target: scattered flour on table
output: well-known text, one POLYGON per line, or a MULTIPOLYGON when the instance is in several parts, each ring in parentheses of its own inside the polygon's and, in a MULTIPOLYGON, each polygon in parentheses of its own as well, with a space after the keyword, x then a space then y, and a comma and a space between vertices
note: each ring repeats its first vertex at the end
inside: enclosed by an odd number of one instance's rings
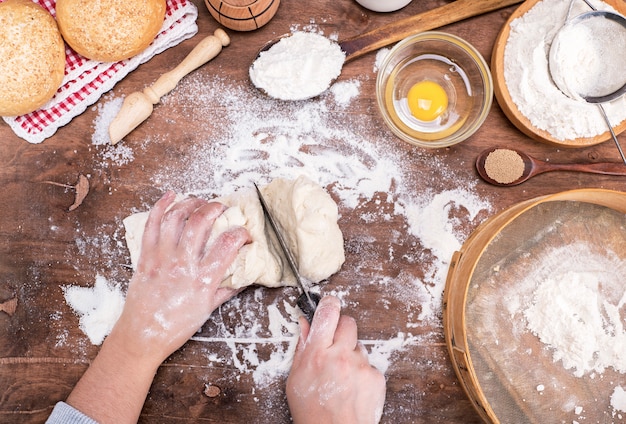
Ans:
MULTIPOLYGON (((198 335, 192 338, 193 341, 205 343, 224 343, 231 350, 231 358, 226 358, 212 355, 209 359, 213 362, 222 363, 229 359, 234 367, 243 373, 251 372, 256 386, 261 388, 267 386, 279 376, 286 375, 291 367, 291 362, 297 343, 299 332, 297 320, 300 313, 298 309, 285 301, 277 301, 267 306, 268 323, 267 328, 262 328, 257 321, 248 327, 239 326, 234 329, 234 334, 231 330, 224 328, 219 328, 217 334, 210 337, 198 335), (274 348, 267 360, 260 360, 257 346, 271 344, 274 348)), ((241 298, 234 298, 230 302, 234 308, 250 308, 241 298)), ((255 301, 262 302, 263 289, 255 289, 255 301)))
POLYGON ((99 113, 94 121, 94 131, 92 135, 92 145, 97 146, 101 151, 102 160, 114 163, 118 166, 126 165, 134 160, 134 152, 132 148, 122 142, 115 145, 111 145, 108 130, 111 123, 121 109, 124 97, 113 97, 110 95, 105 95, 102 101, 96 104, 93 108, 99 113))
POLYGON ((383 61, 387 56, 391 49, 389 48, 383 48, 378 50, 376 56, 373 69, 373 70, 376 74, 381 67, 383 61))
POLYGON ((112 285, 103 276, 97 276, 93 287, 66 286, 63 289, 65 298, 67 303, 75 312, 79 317, 79 327, 88 337, 91 343, 95 345, 100 345, 109 333, 121 314, 125 300, 125 296, 119 285, 112 285))
MULTIPOLYGON (((295 174, 303 174, 327 189, 337 202, 341 213, 371 223, 397 220, 405 225, 390 234, 390 245, 383 257, 371 250, 367 236, 354 235, 351 243, 370 274, 360 284, 385 284, 393 298, 420 312, 408 317, 407 329, 434 323, 441 318, 442 296, 447 271, 453 251, 460 247, 469 233, 491 210, 490 204, 474 192, 475 176, 468 178, 450 171, 437 155, 401 144, 388 131, 350 112, 350 105, 360 95, 361 83, 358 79, 340 81, 318 98, 303 102, 279 102, 260 95, 254 88, 235 85, 222 78, 191 74, 183 80, 172 95, 164 96, 160 108, 180 108, 187 119, 206 122, 207 128, 190 150, 175 163, 163 163, 150 177, 155 187, 210 197, 229 194, 240 188, 266 182, 278 177, 293 178, 295 174), (402 270, 396 281, 387 276, 377 275, 380 263, 397 259, 392 243, 403 243, 407 235, 417 240, 410 258, 401 258, 415 264, 415 269, 424 268, 423 276, 415 275, 411 269, 402 270), (404 170, 406 161, 425 161, 423 174, 411 175, 404 170), (430 183, 430 190, 418 193, 414 190, 416 178, 430 183), (453 180, 457 189, 449 190, 439 188, 444 180, 453 180), (378 212, 364 206, 373 202, 377 205, 378 212)), ((194 337, 195 342, 227 345, 231 353, 230 359, 208 353, 210 362, 233 364, 240 372, 252 374, 256 385, 263 386, 288 373, 298 332, 295 316, 300 312, 289 306, 295 302, 276 301, 268 306, 259 306, 268 293, 258 288, 253 295, 233 298, 208 324, 210 330, 194 337), (226 312, 239 315, 235 329, 219 323, 219 315, 226 312), (272 354, 260 357, 258 347, 272 345, 272 354), (268 323, 259 322, 264 316, 268 323)), ((442 335, 414 335, 403 329, 380 340, 361 340, 369 351, 372 364, 385 373, 392 365, 396 355, 411 345, 441 339, 442 335)), ((107 111, 116 107, 116 98, 100 108, 96 126, 107 127, 114 114, 107 111)), ((345 302, 349 301, 352 288, 344 287, 333 293, 345 302)), ((117 146, 126 144, 130 149, 142 149, 146 147, 123 141, 117 146)), ((115 161, 104 154, 102 161, 115 161)))
POLYGON ((339 106, 345 108, 349 106, 351 101, 359 95, 360 91, 360 81, 357 80, 353 81, 343 81, 337 82, 331 86, 330 90, 334 97, 334 102, 339 106))
MULTIPOLYGON (((222 125, 206 131, 210 134, 209 142, 198 143, 189 154, 183 167, 178 163, 171 166, 165 164, 153 178, 155 185, 181 192, 189 192, 199 195, 229 194, 240 188, 281 177, 289 179, 296 173, 306 175, 339 197, 340 206, 353 209, 379 192, 386 192, 395 184, 403 185, 405 176, 397 165, 401 159, 399 152, 387 151, 375 146, 363 134, 373 126, 367 122, 355 122, 357 128, 346 124, 345 119, 351 119, 349 111, 341 112, 331 109, 335 104, 335 98, 345 95, 328 91, 320 100, 299 103, 272 101, 242 87, 232 86, 218 78, 202 82, 191 76, 191 85, 179 88, 177 102, 184 102, 189 109, 201 110, 206 103, 218 105, 213 115, 226 111, 218 120, 222 125)), ((343 93, 349 93, 359 86, 359 80, 345 82, 339 86, 343 93)), ((384 138, 384 132, 376 135, 384 138)))
POLYGON ((385 374, 390 365, 390 360, 392 355, 397 352, 400 352, 408 346, 409 346, 417 341, 409 334, 403 333, 402 332, 397 334, 397 336, 388 340, 362 342, 365 346, 369 348, 369 358, 370 364, 385 374))
MULTIPOLYGON (((568 10, 571 0, 541 0, 525 14, 511 22, 509 35, 504 52, 504 76, 507 87, 513 101, 519 110, 531 123, 535 127, 549 133, 557 140, 569 140, 584 137, 592 137, 607 131, 607 126, 597 106, 570 98, 561 92, 552 79, 550 73, 548 60, 551 43, 557 33, 566 20, 568 10)), ((613 127, 626 119, 626 96, 603 105, 613 127)), ((573 4, 573 16, 591 10, 582 0, 573 4)), ((600 10, 616 11, 605 3, 595 0, 591 0, 592 4, 600 10)), ((584 67, 573 72, 586 72, 584 67)))
POLYGON ((626 390, 621 386, 616 386, 611 396, 611 406, 615 409, 615 413, 622 412, 626 412, 626 390))
POLYGON ((465 210, 463 217, 471 222, 477 218, 480 214, 491 210, 491 205, 486 200, 482 200, 470 191, 462 189, 455 189, 437 193, 432 197, 427 197, 417 204, 405 204, 398 202, 396 212, 406 216, 409 224, 409 231, 420 239, 424 246, 429 249, 434 258, 431 264, 426 266, 424 284, 415 286, 417 290, 423 290, 422 297, 422 310, 417 320, 424 321, 438 317, 442 307, 443 293, 449 265, 455 251, 460 250, 467 234, 460 233, 454 226, 460 224, 458 216, 453 213, 454 209, 461 208, 465 210))
POLYGON ((105 145, 110 144, 109 129, 110 124, 121 109, 124 99, 123 97, 112 97, 108 95, 103 96, 104 101, 100 102, 93 106, 93 109, 97 111, 98 114, 94 122, 94 131, 92 135, 92 145, 105 145))

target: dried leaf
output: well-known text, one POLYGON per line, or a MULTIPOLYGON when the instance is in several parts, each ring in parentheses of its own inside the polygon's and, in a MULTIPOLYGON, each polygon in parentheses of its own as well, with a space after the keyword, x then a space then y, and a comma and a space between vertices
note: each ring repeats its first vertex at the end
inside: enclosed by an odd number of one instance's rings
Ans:
POLYGON ((221 392, 221 388, 215 385, 211 384, 205 384, 205 388, 203 393, 208 397, 213 398, 219 396, 221 392))
POLYGON ((17 297, 8 300, 1 303, 0 304, 0 312, 5 312, 10 316, 11 316, 15 313, 17 306, 17 297))
POLYGON ((81 174, 80 173, 78 181, 74 188, 75 188, 75 200, 73 204, 69 207, 69 211, 73 211, 81 205, 87 195, 89 191, 89 182, 88 178, 81 174))
POLYGON ((63 187, 69 189, 73 189, 75 192, 75 199, 73 204, 69 207, 68 211, 72 211, 79 207, 82 203, 87 195, 90 187, 88 178, 80 173, 77 184, 73 185, 64 184, 52 181, 43 181, 42 183, 63 187))
POLYGON ((75 187, 71 185, 65 184, 60 183, 52 181, 44 181, 41 183, 53 185, 60 187, 63 187, 69 189, 74 189, 75 187))

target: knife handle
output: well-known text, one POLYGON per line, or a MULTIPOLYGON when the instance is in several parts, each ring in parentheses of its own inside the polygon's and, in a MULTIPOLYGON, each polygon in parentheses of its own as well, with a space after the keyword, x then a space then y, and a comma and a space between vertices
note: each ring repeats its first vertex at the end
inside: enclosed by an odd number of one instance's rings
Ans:
POLYGON ((318 304, 321 298, 319 294, 315 293, 308 293, 311 300, 311 303, 304 292, 297 298, 297 305, 301 310, 306 317, 310 324, 312 322, 315 311, 318 304))

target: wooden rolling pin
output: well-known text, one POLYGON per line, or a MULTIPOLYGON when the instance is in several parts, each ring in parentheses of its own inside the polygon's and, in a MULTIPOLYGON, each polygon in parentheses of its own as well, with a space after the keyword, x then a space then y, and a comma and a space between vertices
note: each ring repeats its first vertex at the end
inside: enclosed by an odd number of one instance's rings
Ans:
POLYGON ((173 90, 180 80, 189 73, 211 60, 221 52, 222 48, 229 45, 230 39, 224 30, 218 28, 214 33, 201 40, 177 67, 159 77, 151 87, 147 87, 141 92, 134 92, 126 97, 120 110, 109 126, 109 133, 111 144, 116 144, 150 116, 153 110, 153 105, 157 104, 163 96, 173 90))

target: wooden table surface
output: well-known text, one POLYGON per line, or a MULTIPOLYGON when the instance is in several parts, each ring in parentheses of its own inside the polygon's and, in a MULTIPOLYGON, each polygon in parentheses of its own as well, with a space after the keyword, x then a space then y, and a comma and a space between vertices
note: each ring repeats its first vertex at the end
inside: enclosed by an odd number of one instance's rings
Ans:
MULTIPOLYGON (((189 99, 195 84, 205 79, 220 87, 237 86, 258 97, 255 104, 272 103, 250 88, 246 71, 260 45, 276 36, 309 26, 344 39, 391 21, 445 4, 446 0, 416 0, 398 13, 378 14, 363 9, 352 0, 282 1, 277 15, 267 26, 250 33, 229 32, 232 42, 220 55, 180 84, 146 122, 114 148, 92 142, 99 110, 97 106, 143 88, 182 59, 201 37, 212 33, 218 26, 202 2, 197 0, 199 34, 140 66, 91 107, 41 144, 30 144, 16 136, 5 122, 0 124, 0 302, 17 298, 15 314, 0 313, 0 423, 44 422, 55 402, 65 398, 98 350, 79 329, 77 317, 65 302, 62 288, 67 285, 92 287, 97 275, 125 285, 130 276, 121 220, 132 212, 150 206, 167 187, 186 188, 190 174, 212 170, 188 169, 189 159, 200 146, 215 142, 207 128, 225 126, 223 105, 211 105, 216 96, 199 96, 188 108, 177 99, 189 99), (75 196, 72 190, 45 181, 73 185, 81 174, 89 178, 91 188, 82 206, 68 213, 75 196)), ((413 285, 425 280, 430 249, 408 230, 407 216, 394 208, 393 187, 359 203, 356 209, 340 202, 341 226, 346 242, 346 264, 321 290, 341 295, 347 312, 357 318, 361 340, 391 340, 401 335, 413 342, 388 355, 386 374, 388 386, 384 423, 470 423, 481 422, 455 377, 444 341, 441 311, 434 311, 436 319, 418 321, 419 295, 394 296, 402 289, 418 291, 413 285), (368 211, 375 219, 362 220, 368 211)), ((347 64, 339 81, 360 81, 360 87, 348 110, 321 98, 300 105, 326 101, 329 115, 334 113, 347 129, 357 133, 364 124, 363 141, 395 151, 407 180, 400 182, 417 197, 462 187, 492 205, 490 211, 474 219, 455 220, 459 232, 467 235, 486 217, 522 200, 569 189, 595 187, 624 189, 624 178, 570 173, 544 174, 513 188, 494 187, 481 181, 474 170, 474 159, 483 149, 497 145, 518 147, 539 158, 556 162, 620 161, 612 142, 582 149, 560 149, 528 139, 508 121, 495 101, 483 127, 466 142, 448 149, 428 150, 411 147, 389 134, 377 109, 375 93, 375 52, 347 64)), ((226 328, 268 322, 267 307, 294 301, 295 290, 249 289, 204 327, 196 341, 190 341, 160 368, 144 408, 140 422, 172 422, 278 423, 290 421, 284 397, 284 371, 260 385, 255 379, 253 363, 242 369, 247 347, 214 338, 226 328), (219 388, 217 396, 204 394, 207 384, 219 388), (253 313, 244 323, 242 307, 253 313)), ((441 28, 471 42, 489 62, 495 38, 515 6, 441 28)), ((249 343, 262 362, 277 348, 270 343, 249 343)), ((337 198, 332 184, 328 190, 337 198)), ((626 135, 619 138, 626 147, 626 135)))

